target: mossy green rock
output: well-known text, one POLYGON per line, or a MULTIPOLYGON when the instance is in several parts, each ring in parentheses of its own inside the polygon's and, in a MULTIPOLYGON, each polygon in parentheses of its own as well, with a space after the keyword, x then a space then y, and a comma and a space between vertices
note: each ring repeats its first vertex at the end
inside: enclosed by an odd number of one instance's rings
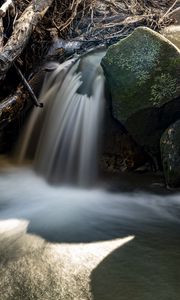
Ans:
POLYGON ((173 118, 172 116, 164 122, 165 124, 160 123, 159 112, 161 113, 164 106, 180 96, 180 52, 178 48, 161 35, 146 27, 138 27, 133 33, 116 44, 109 47, 106 54, 101 63, 105 74, 112 99, 112 112, 114 117, 123 124, 126 128, 139 144, 152 148, 156 152, 159 144, 159 140, 163 130, 169 126, 173 118))
POLYGON ((167 129, 166 130, 163 134, 161 138, 160 144, 161 150, 161 155, 164 173, 167 185, 170 187, 174 187, 175 188, 180 187, 180 120, 178 120, 167 129))

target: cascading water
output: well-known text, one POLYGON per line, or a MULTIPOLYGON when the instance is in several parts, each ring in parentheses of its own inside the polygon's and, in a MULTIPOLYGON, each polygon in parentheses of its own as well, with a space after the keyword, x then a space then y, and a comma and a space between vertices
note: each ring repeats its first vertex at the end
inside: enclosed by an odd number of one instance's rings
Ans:
POLYGON ((75 61, 74 59, 68 61, 61 65, 57 64, 54 72, 45 80, 40 97, 40 101, 45 103, 43 111, 35 109, 31 116, 21 143, 21 150, 19 156, 19 161, 22 162, 30 155, 34 160, 35 169, 50 181, 55 182, 76 183, 80 185, 90 185, 96 177, 97 171, 97 157, 104 102, 104 78, 102 70, 100 66, 100 62, 104 52, 99 50, 94 53, 89 54, 81 59, 75 61))

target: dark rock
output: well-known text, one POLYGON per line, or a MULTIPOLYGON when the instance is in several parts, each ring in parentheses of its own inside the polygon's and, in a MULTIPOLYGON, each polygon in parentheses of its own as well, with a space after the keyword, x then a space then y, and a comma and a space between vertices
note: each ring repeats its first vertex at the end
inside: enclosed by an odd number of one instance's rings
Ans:
POLYGON ((121 124, 111 116, 110 108, 107 103, 105 111, 105 117, 103 134, 102 149, 102 153, 100 159, 100 169, 103 171, 113 173, 118 173, 126 171, 132 171, 145 164, 149 159, 141 147, 137 145, 137 144, 128 134, 121 124))
POLYGON ((164 173, 167 185, 174 188, 180 187, 180 120, 178 120, 167 129, 166 130, 163 134, 161 138, 160 144, 161 148, 161 154, 164 173))
POLYGON ((143 146, 148 152, 157 155, 159 152, 159 140, 161 135, 166 128, 180 116, 180 106, 178 97, 180 96, 180 51, 174 45, 161 35, 148 28, 142 27, 138 27, 131 35, 112 46, 110 46, 105 56, 102 60, 102 64, 111 94, 112 100, 112 108, 113 116, 124 125, 127 130, 139 145, 143 146))

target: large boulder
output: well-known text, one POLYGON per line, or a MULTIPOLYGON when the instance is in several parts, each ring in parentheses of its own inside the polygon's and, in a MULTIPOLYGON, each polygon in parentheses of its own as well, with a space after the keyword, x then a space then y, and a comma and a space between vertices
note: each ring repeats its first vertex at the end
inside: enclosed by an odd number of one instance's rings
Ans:
POLYGON ((164 173, 167 185, 170 187, 180 187, 180 120, 178 120, 167 129, 166 129, 161 138, 160 144, 161 148, 161 154, 164 173))
POLYGON ((109 47, 106 54, 101 63, 105 74, 112 99, 112 112, 114 117, 124 125, 127 130, 140 145, 145 147, 149 152, 155 154, 159 152, 159 142, 162 132, 175 120, 180 117, 180 102, 178 98, 180 95, 180 50, 164 37, 150 29, 145 27, 138 27, 133 33, 116 44, 109 47))

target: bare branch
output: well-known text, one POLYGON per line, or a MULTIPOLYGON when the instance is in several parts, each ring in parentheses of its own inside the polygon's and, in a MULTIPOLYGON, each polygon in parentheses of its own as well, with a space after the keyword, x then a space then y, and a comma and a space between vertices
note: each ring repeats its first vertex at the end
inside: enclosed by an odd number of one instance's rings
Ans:
POLYGON ((26 45, 30 37, 32 32, 37 24, 43 17, 46 12, 50 6, 52 4, 53 0, 32 0, 21 16, 16 22, 14 26, 14 30, 11 37, 10 38, 2 50, 0 54, 0 80, 2 80, 5 76, 8 70, 11 66, 14 61, 19 57, 26 45))
POLYGON ((179 7, 175 9, 168 14, 168 17, 175 19, 177 25, 178 23, 180 26, 180 7, 179 7))
POLYGON ((173 4, 171 6, 166 12, 160 19, 159 22, 161 22, 165 19, 164 18, 168 16, 169 13, 170 15, 170 13, 175 6, 176 4, 180 2, 179 0, 175 0, 173 4))
MULTIPOLYGON (((23 110, 23 112, 25 111, 32 107, 32 104, 36 105, 34 102, 32 103, 32 92, 36 98, 39 94, 45 77, 48 71, 46 67, 44 67, 36 73, 34 75, 27 83, 26 88, 24 83, 19 85, 14 93, 13 93, 5 98, 0 104, 0 130, 1 130, 14 120, 18 118, 20 115, 23 110), (27 84, 31 90, 31 100, 29 96, 30 93, 28 87, 27 89, 27 84)), ((38 106, 42 107, 39 102, 38 106)))
POLYGON ((21 79, 23 84, 26 89, 26 90, 29 94, 31 98, 34 105, 38 107, 43 107, 43 104, 38 102, 37 98, 34 92, 24 76, 21 71, 16 65, 14 62, 14 66, 17 72, 21 79))
POLYGON ((4 17, 5 16, 8 9, 10 9, 14 8, 14 5, 12 0, 6 0, 4 4, 0 7, 0 17, 4 17))
POLYGON ((19 87, 16 92, 16 93, 9 96, 2 102, 0 104, 0 129, 4 128, 9 123, 18 117, 25 105, 28 95, 27 93, 22 92, 22 88, 20 87, 19 87))
POLYGON ((0 51, 2 51, 4 44, 4 38, 3 34, 4 32, 3 20, 0 16, 0 51))

